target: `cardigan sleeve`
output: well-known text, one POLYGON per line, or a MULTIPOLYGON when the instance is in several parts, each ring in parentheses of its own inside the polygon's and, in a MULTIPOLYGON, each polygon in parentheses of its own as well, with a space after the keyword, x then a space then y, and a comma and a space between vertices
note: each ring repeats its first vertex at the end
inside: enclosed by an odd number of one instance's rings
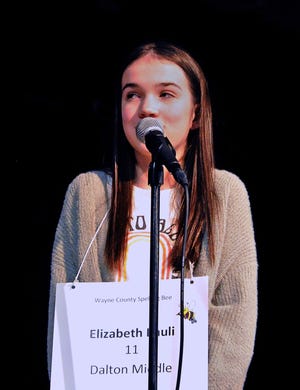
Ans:
POLYGON ((65 196, 62 209, 56 230, 52 251, 50 278, 50 290, 49 295, 48 318, 47 349, 48 372, 50 377, 51 369, 54 323, 55 300, 56 284, 59 283, 71 282, 75 278, 77 270, 75 261, 76 255, 76 238, 75 229, 79 216, 77 181, 77 177, 68 187, 65 196))
POLYGON ((253 354, 257 319, 257 258, 253 224, 248 194, 242 181, 236 175, 230 174, 226 177, 228 181, 225 191, 225 195, 222 199, 221 213, 223 214, 223 233, 220 247, 216 249, 220 253, 217 266, 218 267, 213 294, 209 308, 209 390, 242 390, 253 354))
MULTIPOLYGON (((107 204, 109 197, 107 190, 107 177, 104 173, 100 172, 89 172, 78 175, 70 184, 67 189, 55 234, 52 252, 51 262, 48 316, 47 351, 48 372, 50 377, 51 369, 54 323, 55 301, 56 283, 62 283, 73 282, 77 274, 85 253, 101 219, 107 208, 107 204)), ((101 269, 99 262, 99 245, 96 244, 91 247, 82 272, 84 281, 102 281, 101 269)), ((105 244, 105 239, 101 244, 101 249, 105 244)))

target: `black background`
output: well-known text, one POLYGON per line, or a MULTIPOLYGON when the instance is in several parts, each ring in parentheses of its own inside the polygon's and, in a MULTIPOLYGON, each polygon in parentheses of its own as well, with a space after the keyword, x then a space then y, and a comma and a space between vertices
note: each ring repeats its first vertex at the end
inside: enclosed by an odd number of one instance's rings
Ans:
POLYGON ((51 250, 57 223, 67 185, 78 173, 101 166, 104 153, 111 148, 114 97, 113 88, 115 71, 122 53, 144 39, 167 39, 183 45, 199 60, 208 79, 214 114, 216 163, 218 167, 230 170, 240 176, 248 190, 252 207, 259 263, 259 314, 255 353, 249 371, 245 389, 265 389, 280 388, 280 381, 286 382, 283 388, 288 389, 292 371, 290 357, 294 345, 289 339, 296 324, 297 300, 292 277, 296 268, 295 256, 292 251, 293 229, 290 224, 296 211, 295 206, 297 177, 293 171, 295 164, 298 124, 296 118, 299 104, 298 93, 299 9, 298 2, 221 0, 192 2, 154 1, 143 3, 139 1, 36 1, 32 0, 13 5, 12 21, 6 35, 14 42, 9 46, 11 63, 8 81, 10 85, 12 113, 10 123, 15 166, 14 189, 16 196, 13 234, 17 260, 8 264, 10 276, 17 271, 22 281, 20 299, 17 304, 17 345, 12 352, 12 363, 15 374, 11 376, 12 384, 20 380, 25 388, 49 389, 46 365, 46 334, 51 250))

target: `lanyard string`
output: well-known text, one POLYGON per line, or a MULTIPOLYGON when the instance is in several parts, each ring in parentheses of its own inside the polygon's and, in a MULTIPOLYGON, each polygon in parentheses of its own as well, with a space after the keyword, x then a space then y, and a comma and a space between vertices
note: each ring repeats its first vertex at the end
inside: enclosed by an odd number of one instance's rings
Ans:
POLYGON ((79 282, 78 278, 84 263, 91 247, 104 222, 107 217, 108 213, 109 213, 110 209, 108 209, 105 214, 97 228, 97 229, 88 246, 84 255, 78 271, 74 280, 73 283, 78 282, 79 282))

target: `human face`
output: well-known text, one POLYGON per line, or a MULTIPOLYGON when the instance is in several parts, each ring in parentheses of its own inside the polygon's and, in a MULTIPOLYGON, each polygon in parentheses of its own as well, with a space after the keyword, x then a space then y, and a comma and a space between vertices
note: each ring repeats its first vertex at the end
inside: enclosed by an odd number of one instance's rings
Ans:
POLYGON ((138 163, 149 162, 151 156, 144 143, 139 140, 136 135, 136 128, 141 119, 148 117, 159 119, 163 126, 164 135, 167 136, 175 150, 177 159, 180 161, 184 154, 188 134, 193 125, 193 122, 195 118, 196 106, 187 77, 184 72, 177 64, 150 54, 148 54, 133 62, 125 69, 122 79, 122 99, 121 103, 122 111, 122 122, 126 138, 134 149, 136 157, 138 163))

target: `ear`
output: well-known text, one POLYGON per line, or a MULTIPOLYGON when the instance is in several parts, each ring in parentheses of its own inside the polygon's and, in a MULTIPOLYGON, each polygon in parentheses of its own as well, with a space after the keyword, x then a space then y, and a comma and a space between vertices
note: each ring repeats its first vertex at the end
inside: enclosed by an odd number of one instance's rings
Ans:
POLYGON ((195 130, 193 129, 199 128, 200 109, 200 104, 196 104, 195 107, 195 113, 192 125, 191 130, 195 130))

